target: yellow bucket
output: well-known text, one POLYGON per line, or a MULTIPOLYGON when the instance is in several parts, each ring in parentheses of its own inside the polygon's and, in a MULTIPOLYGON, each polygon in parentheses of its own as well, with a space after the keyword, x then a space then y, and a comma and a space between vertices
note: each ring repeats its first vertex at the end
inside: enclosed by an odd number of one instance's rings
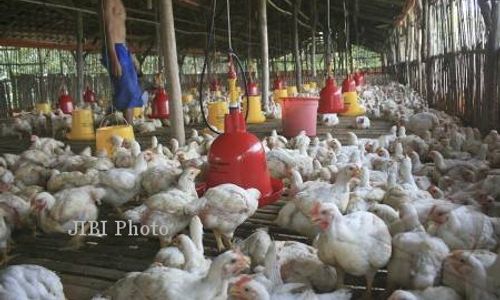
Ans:
MULTIPOLYGON (((249 96, 250 109, 248 113, 247 123, 261 123, 265 122, 266 119, 264 114, 261 109, 261 96, 249 96)), ((248 102, 244 101, 243 110, 243 114, 246 115, 247 103, 248 102)))
POLYGON ((98 128, 96 134, 96 151, 106 150, 108 157, 112 155, 113 146, 111 138, 114 135, 120 136, 130 141, 135 139, 135 138, 132 126, 128 125, 118 125, 114 126, 111 126, 98 128))
POLYGON ((306 92, 311 90, 311 87, 309 83, 306 83, 302 85, 303 90, 306 91, 306 92))
POLYGON ((358 100, 358 96, 357 92, 347 92, 343 94, 344 100, 344 106, 346 111, 340 114, 343 116, 357 116, 364 115, 366 111, 364 107, 359 104, 358 100))
POLYGON ((317 89, 317 83, 313 81, 311 82, 309 82, 310 88, 310 89, 314 90, 317 89))
POLYGON ((277 89, 273 91, 273 99, 275 102, 279 103, 281 102, 280 99, 288 97, 287 89, 286 88, 284 89, 277 89))
POLYGON ((49 104, 50 103, 37 103, 35 106, 36 112, 38 113, 49 114, 51 112, 51 108, 49 104))
POLYGON ((225 115, 229 113, 228 105, 227 102, 223 101, 216 101, 208 104, 208 121, 212 126, 216 127, 219 131, 223 131, 224 129, 224 121, 225 115))
POLYGON ((139 119, 144 117, 144 108, 142 107, 134 107, 133 110, 133 118, 135 119, 139 119))
POLYGON ((71 132, 67 134, 67 138, 71 140, 91 140, 95 139, 94 123, 92 110, 88 109, 75 109, 72 114, 72 125, 71 132))
POLYGON ((288 96, 292 97, 297 95, 298 94, 297 87, 295 86, 288 86, 287 88, 287 92, 288 96))
POLYGON ((193 94, 186 94, 182 96, 182 100, 183 104, 188 104, 192 102, 194 98, 193 94))

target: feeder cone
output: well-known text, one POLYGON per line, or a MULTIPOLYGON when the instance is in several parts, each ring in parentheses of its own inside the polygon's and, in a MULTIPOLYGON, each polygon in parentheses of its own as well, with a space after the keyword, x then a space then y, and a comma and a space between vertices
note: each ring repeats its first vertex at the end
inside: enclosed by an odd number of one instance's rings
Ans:
POLYGON ((246 189, 251 188, 257 188, 261 193, 261 197, 259 200, 259 206, 263 206, 276 201, 280 198, 283 188, 283 183, 279 180, 272 178, 268 170, 264 148, 258 138, 252 134, 247 132, 243 114, 237 109, 231 109, 230 113, 225 116, 225 132, 217 137, 211 147, 208 156, 208 161, 209 165, 206 180, 206 184, 208 188, 214 187, 221 184, 228 183, 232 183, 246 189))
POLYGON ((226 101, 220 100, 221 101, 216 101, 208 103, 208 115, 207 119, 209 124, 214 127, 219 131, 223 132, 224 130, 224 122, 225 116, 229 111, 228 106, 226 101))
POLYGON ((64 114, 71 114, 73 111, 73 100, 69 94, 65 84, 63 84, 60 91, 60 95, 58 101, 58 105, 61 110, 64 114))
POLYGON ((363 106, 359 104, 358 99, 358 95, 356 91, 356 84, 354 80, 350 75, 343 81, 343 87, 342 92, 343 90, 344 103, 345 111, 340 114, 343 116, 359 116, 365 114, 366 110, 363 106))
POLYGON ((323 114, 341 113, 344 112, 344 102, 342 98, 341 91, 335 84, 335 80, 330 76, 325 82, 325 87, 321 90, 318 111, 318 113, 323 114))
MULTIPOLYGON (((266 119, 264 114, 261 109, 261 97, 258 89, 256 84, 251 80, 247 87, 248 91, 248 101, 244 101, 244 109, 243 114, 245 115, 249 105, 249 108, 247 122, 252 124, 261 123, 265 122, 266 119)), ((245 100, 247 100, 246 98, 245 96, 245 100)))
POLYGON ((273 87, 273 101, 277 103, 281 103, 281 98, 286 98, 288 95, 287 90, 286 83, 281 77, 277 76, 274 82, 273 87))
POLYGON ((365 74, 361 71, 359 71, 354 74, 354 80, 356 84, 356 86, 360 86, 364 85, 365 80, 364 75, 365 74))
POLYGON ((85 103, 94 103, 96 102, 96 98, 95 94, 89 86, 87 85, 86 89, 83 95, 83 99, 85 103))
POLYGON ((45 102, 43 103, 38 103, 35 105, 35 109, 37 113, 49 114, 51 112, 51 108, 49 103, 45 102))
POLYGON ((148 117, 152 118, 159 119, 167 119, 169 116, 169 105, 168 100, 169 102, 168 96, 164 87, 161 86, 156 89, 155 94, 152 105, 152 114, 148 117))

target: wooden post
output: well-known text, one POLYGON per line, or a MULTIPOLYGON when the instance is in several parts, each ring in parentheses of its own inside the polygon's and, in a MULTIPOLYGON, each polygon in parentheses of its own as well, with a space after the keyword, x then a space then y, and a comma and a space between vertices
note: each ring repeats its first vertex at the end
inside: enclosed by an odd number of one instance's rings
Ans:
POLYGON ((497 1, 491 1, 492 4, 491 11, 490 25, 488 29, 488 33, 486 61, 485 76, 485 92, 483 106, 483 111, 488 112, 486 120, 481 123, 483 130, 492 129, 499 126, 494 122, 498 120, 498 108, 495 108, 495 101, 498 101, 498 90, 499 82, 498 84, 499 66, 500 38, 500 3, 497 1))
POLYGON ((327 72, 328 73, 332 68, 332 66, 330 66, 331 60, 331 37, 330 16, 331 13, 330 8, 330 0, 327 0, 327 23, 326 38, 324 34, 324 37, 323 35, 325 48, 324 61, 324 67, 327 72))
POLYGON ((299 37, 298 28, 298 13, 300 9, 301 1, 302 0, 295 0, 294 12, 293 16, 294 16, 294 42, 295 64, 295 71, 296 83, 297 91, 301 92, 302 84, 302 69, 300 59, 299 37))
POLYGON ((77 105, 83 105, 84 73, 84 68, 83 45, 83 21, 82 14, 79 10, 77 13, 77 19, 76 38, 77 42, 76 57, 76 68, 77 78, 76 99, 77 105))
POLYGON ((185 136, 183 112, 182 102, 181 99, 182 95, 179 76, 179 70, 177 58, 177 50, 174 23, 174 17, 173 13, 172 0, 160 0, 159 10, 160 8, 160 33, 165 66, 165 74, 167 79, 167 88, 170 98, 169 102, 170 114, 170 119, 174 137, 178 140, 180 145, 185 145, 185 136))
POLYGON ((312 75, 313 79, 315 79, 317 75, 316 66, 316 29, 318 16, 317 15, 317 11, 316 0, 312 0, 313 21, 312 30, 312 43, 310 59, 311 59, 311 65, 312 75))
POLYGON ((262 82, 262 101, 263 107, 267 107, 268 103, 270 85, 269 62, 268 36, 267 25, 267 13, 266 0, 259 0, 259 17, 261 48, 261 68, 262 72, 261 76, 262 82))

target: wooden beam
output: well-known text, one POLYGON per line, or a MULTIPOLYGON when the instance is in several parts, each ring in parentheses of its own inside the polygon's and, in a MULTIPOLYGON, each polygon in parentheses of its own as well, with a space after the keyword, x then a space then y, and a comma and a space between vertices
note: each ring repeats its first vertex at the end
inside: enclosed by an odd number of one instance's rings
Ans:
POLYGON ((169 104, 171 125, 173 129, 174 137, 178 140, 180 145, 185 145, 185 134, 182 101, 182 95, 179 74, 179 70, 177 56, 177 48, 175 34, 173 9, 172 4, 172 0, 160 0, 160 25, 161 23, 160 33, 163 47, 163 53, 165 65, 165 74, 167 78, 167 88, 170 95, 169 104))
POLYGON ((261 64, 262 76, 262 84, 261 88, 262 92, 262 98, 263 104, 266 109, 268 105, 269 91, 270 87, 269 76, 269 55, 268 42, 267 19, 267 0, 259 0, 259 26, 260 30, 261 50, 261 58, 262 66, 261 64))

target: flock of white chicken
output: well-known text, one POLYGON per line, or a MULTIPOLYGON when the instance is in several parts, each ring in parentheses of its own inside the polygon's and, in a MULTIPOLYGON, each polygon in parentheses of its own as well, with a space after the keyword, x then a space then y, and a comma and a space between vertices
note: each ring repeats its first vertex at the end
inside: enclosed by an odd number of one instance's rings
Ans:
MULTIPOLYGON (((386 85, 364 87, 359 93, 371 119, 384 119, 397 124, 388 133, 376 138, 358 138, 352 131, 343 144, 331 134, 311 139, 303 133, 289 140, 274 131, 262 141, 271 175, 286 181, 287 201, 278 214, 276 224, 304 235, 312 241, 312 246, 295 241, 273 241, 266 229, 258 229, 246 239, 234 243, 233 236, 237 228, 256 212, 261 192, 255 189, 244 189, 232 184, 224 184, 207 190, 202 197, 198 197, 195 180, 206 172, 207 154, 215 137, 192 130, 186 146, 180 147, 175 138, 165 147, 153 136, 149 149, 142 149, 138 142, 113 137, 114 152, 110 158, 102 152, 93 157, 89 147, 77 155, 61 141, 33 136, 31 148, 18 155, 4 153, 0 158, 0 248, 6 263, 12 232, 20 228, 31 228, 48 233, 66 234, 75 227, 75 222, 98 220, 101 202, 114 207, 119 217, 142 226, 167 228, 167 232, 150 234, 160 240, 161 248, 148 270, 128 274, 94 299, 351 299, 352 293, 344 284, 345 274, 365 277, 369 297, 377 270, 387 268, 388 299, 500 299, 500 260, 497 254, 500 244, 500 219, 493 216, 500 193, 500 163, 500 136, 493 130, 483 138, 478 130, 461 126, 457 120, 441 112, 426 108, 422 99, 406 87, 391 82, 386 85), (220 255, 213 259, 204 256, 203 229, 213 231, 220 255)), ((56 274, 40 266, 19 265, 7 267, 0 271, 0 299, 64 299, 63 287, 56 274)), ((26 119, 16 118, 18 127, 9 127, 12 132, 31 134, 26 119)), ((76 235, 67 248, 76 249, 83 245, 84 235, 76 235)), ((355 120, 358 128, 369 127, 369 118, 355 120)))

